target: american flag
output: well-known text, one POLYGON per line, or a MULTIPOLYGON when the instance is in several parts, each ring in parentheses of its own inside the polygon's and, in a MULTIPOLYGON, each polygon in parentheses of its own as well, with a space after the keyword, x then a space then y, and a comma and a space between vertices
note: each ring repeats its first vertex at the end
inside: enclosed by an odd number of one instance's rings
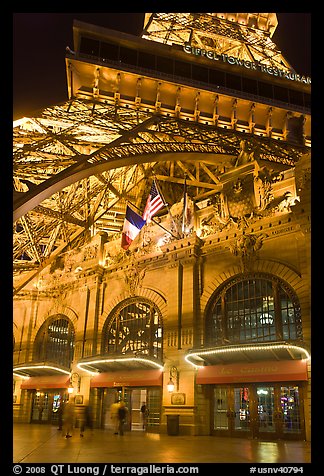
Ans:
POLYGON ((158 190, 156 185, 155 180, 153 180, 149 195, 147 199, 146 205, 143 214, 143 218, 147 223, 151 221, 151 218, 155 213, 166 205, 163 200, 158 190))

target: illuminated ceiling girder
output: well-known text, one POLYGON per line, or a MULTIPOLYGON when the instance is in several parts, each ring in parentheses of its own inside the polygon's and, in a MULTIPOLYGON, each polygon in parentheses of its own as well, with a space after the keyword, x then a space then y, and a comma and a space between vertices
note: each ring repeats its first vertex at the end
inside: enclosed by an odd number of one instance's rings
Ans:
MULTIPOLYGON (((202 159, 201 154, 213 154, 217 156, 218 160, 227 157, 232 158, 239 153, 239 143, 231 143, 228 137, 219 135, 219 139, 223 139, 222 143, 206 144, 202 144, 190 142, 164 142, 122 144, 121 146, 113 147, 105 146, 96 154, 94 153, 86 157, 41 183, 28 192, 21 193, 22 197, 18 197, 14 202, 14 220, 18 219, 20 216, 36 206, 43 200, 59 190, 87 177, 109 170, 134 164, 133 158, 136 158, 136 164, 157 160, 155 155, 159 154, 159 161, 174 160, 174 154, 186 156, 192 155, 198 159, 202 159)), ((285 148, 279 146, 274 142, 269 148, 269 141, 263 141, 255 138, 254 141, 260 148, 260 155, 262 158, 275 161, 277 153, 282 162, 290 165, 294 165, 294 158, 286 152, 285 148)), ((215 156, 215 164, 217 160, 215 156)))
POLYGON ((286 143, 236 131, 151 113, 146 111, 123 107, 116 108, 108 104, 95 102, 96 108, 92 108, 94 101, 76 99, 44 110, 37 118, 21 120, 14 127, 14 212, 14 262, 15 292, 19 291, 62 253, 72 247, 83 243, 91 226, 96 225, 97 230, 106 230, 110 235, 121 231, 127 199, 143 210, 153 174, 161 181, 169 204, 180 199, 185 175, 191 198, 203 197, 221 190, 225 171, 232 167, 233 158, 238 156, 242 139, 246 141, 249 150, 257 151, 261 160, 272 161, 287 167, 293 166, 303 153, 303 148, 294 147, 286 143))

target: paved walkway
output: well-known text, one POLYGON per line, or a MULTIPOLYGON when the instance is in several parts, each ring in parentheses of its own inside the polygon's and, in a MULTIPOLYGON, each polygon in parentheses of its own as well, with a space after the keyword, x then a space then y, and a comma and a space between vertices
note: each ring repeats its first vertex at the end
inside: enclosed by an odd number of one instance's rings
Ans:
POLYGON ((65 439, 55 426, 31 424, 15 424, 13 431, 13 449, 14 463, 182 463, 311 463, 310 443, 302 441, 278 441, 274 442, 236 438, 229 438, 206 436, 173 436, 136 432, 126 432, 124 436, 114 435, 109 431, 98 429, 85 431, 84 438, 80 438, 77 428, 71 438, 65 439))

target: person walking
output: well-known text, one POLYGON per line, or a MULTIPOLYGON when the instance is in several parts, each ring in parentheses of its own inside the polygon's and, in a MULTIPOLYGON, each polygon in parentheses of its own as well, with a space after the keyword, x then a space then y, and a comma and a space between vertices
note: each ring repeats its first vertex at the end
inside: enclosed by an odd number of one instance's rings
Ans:
POLYGON ((143 402, 141 407, 140 409, 142 417, 142 422, 143 430, 145 431, 147 428, 147 422, 149 414, 149 410, 145 402, 143 402))
POLYGON ((66 439, 72 437, 73 430, 74 424, 74 415, 75 409, 74 402, 71 398, 65 405, 64 407, 63 414, 63 437, 64 435, 66 439))
POLYGON ((118 411, 120 404, 119 402, 116 402, 112 404, 110 408, 110 417, 112 421, 113 429, 115 435, 117 435, 119 431, 119 424, 118 411))
POLYGON ((119 405, 118 412, 119 430, 119 435, 123 436, 124 434, 124 424, 125 424, 128 412, 128 410, 124 402, 122 400, 119 405))
POLYGON ((86 405, 84 409, 84 414, 83 412, 82 418, 80 424, 80 437, 83 437, 84 435, 85 428, 93 429, 92 418, 92 410, 90 406, 88 405, 86 405))
POLYGON ((58 414, 58 430, 60 430, 61 431, 63 427, 63 415, 64 411, 65 401, 62 400, 60 403, 57 414, 58 414))

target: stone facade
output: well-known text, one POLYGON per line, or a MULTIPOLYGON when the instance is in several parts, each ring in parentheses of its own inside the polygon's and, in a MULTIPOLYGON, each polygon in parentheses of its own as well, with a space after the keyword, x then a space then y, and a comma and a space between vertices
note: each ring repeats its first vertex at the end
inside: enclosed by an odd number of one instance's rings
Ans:
MULTIPOLYGON (((284 77, 250 69, 248 42, 254 40, 250 22, 260 22, 257 40, 269 44, 268 34, 276 27, 276 14, 240 14, 240 24, 221 28, 227 14, 146 14, 146 40, 129 37, 123 44, 116 34, 80 24, 76 29, 76 52, 67 53, 69 104, 47 110, 39 120, 23 119, 16 127, 17 174, 15 178, 16 264, 14 307, 14 421, 57 423, 57 402, 68 398, 68 386, 75 401, 78 422, 87 403, 92 407, 95 427, 109 428, 109 404, 124 398, 130 406, 130 430, 140 427, 140 403, 144 398, 151 407, 147 431, 171 432, 169 425, 179 417, 179 433, 186 435, 230 434, 257 437, 310 439, 311 244, 310 231, 310 116, 304 103, 290 109, 278 97, 262 96, 263 81, 281 86, 284 77), (167 192, 168 209, 159 210, 158 219, 146 224, 126 251, 121 246, 122 224, 128 199, 143 208, 151 186, 153 170, 167 192), (206 51, 231 45, 239 27, 242 31, 241 47, 235 50, 235 55, 245 54, 244 65, 212 62, 206 51), (171 32, 175 21, 180 21, 183 38, 166 35, 165 43, 154 38, 165 32, 154 27, 161 21, 171 32), (54 161, 46 170, 31 169, 26 181, 24 172, 38 154, 54 161), (119 60, 100 57, 92 52, 92 42, 118 56, 119 60), (243 73, 260 86, 260 97, 243 87, 243 73), (146 53, 165 69, 151 71, 143 66, 146 53), (42 136, 32 160, 29 156, 33 134, 42 136), (241 85, 237 97, 229 86, 236 73, 241 85), (189 31, 196 49, 182 50, 189 31), (217 85, 214 73, 227 79, 226 87, 217 85), (261 418, 263 404, 271 409, 264 424, 261 418), (275 368, 276 362, 282 373, 277 376, 261 369, 275 368), (216 41, 213 29, 224 36, 224 43, 216 41), (210 380, 202 378, 204 367, 210 371, 210 380), (285 371, 285 363, 293 364, 294 372, 285 371), (263 293, 252 295, 257 282, 263 293), (236 291, 247 282, 243 297, 236 291), (166 387, 171 379, 175 387, 171 393, 166 387), (223 379, 219 378, 219 368, 225 369, 223 379), (189 194, 183 194, 188 179, 189 194), (66 169, 61 154, 64 148, 66 169), (30 182, 34 172, 36 184, 30 182)), ((310 84, 296 84, 292 88, 306 98, 310 84)), ((279 52, 282 66, 288 75, 289 66, 279 52)), ((263 58, 270 68, 273 54, 263 58)))
MULTIPOLYGON (((203 236, 199 226, 191 230, 184 238, 153 246, 155 233, 151 230, 152 241, 144 247, 141 235, 127 252, 121 251, 119 239, 107 242, 105 234, 95 235, 83 249, 67 253, 59 267, 39 276, 37 289, 19 293, 14 302, 14 334, 15 342, 14 365, 34 361, 34 344, 38 331, 47 319, 56 314, 63 315, 71 321, 75 331, 75 343, 72 369, 76 369, 79 359, 102 354, 102 339, 104 326, 116 305, 130 298, 143 298, 155 304, 161 313, 163 325, 163 360, 164 368, 161 409, 161 431, 166 431, 166 414, 180 413, 180 427, 183 434, 210 434, 210 400, 207 390, 200 385, 195 385, 196 370, 184 359, 188 350, 204 346, 205 318, 207 306, 212 296, 225 281, 246 273, 263 273, 278 277, 291 286, 298 297, 301 309, 304 345, 309 349, 310 343, 310 223, 309 177, 302 182, 299 176, 295 183, 290 181, 299 191, 299 199, 294 206, 283 208, 278 207, 265 216, 248 218, 243 226, 233 222, 228 224, 216 233, 213 225, 205 226, 203 236), (185 404, 174 407, 166 388, 170 366, 176 366, 179 373, 179 393, 185 394, 185 404)), ((20 391, 20 379, 16 377, 15 421, 29 421, 31 398, 20 391)), ((304 408, 307 439, 310 434, 310 381, 305 384, 304 408)), ((90 378, 85 373, 81 378, 80 392, 87 402, 91 397, 90 378)), ((196 218, 198 225, 202 214, 202 210, 198 210, 196 218)), ((158 230, 153 222, 150 228, 158 230)))

